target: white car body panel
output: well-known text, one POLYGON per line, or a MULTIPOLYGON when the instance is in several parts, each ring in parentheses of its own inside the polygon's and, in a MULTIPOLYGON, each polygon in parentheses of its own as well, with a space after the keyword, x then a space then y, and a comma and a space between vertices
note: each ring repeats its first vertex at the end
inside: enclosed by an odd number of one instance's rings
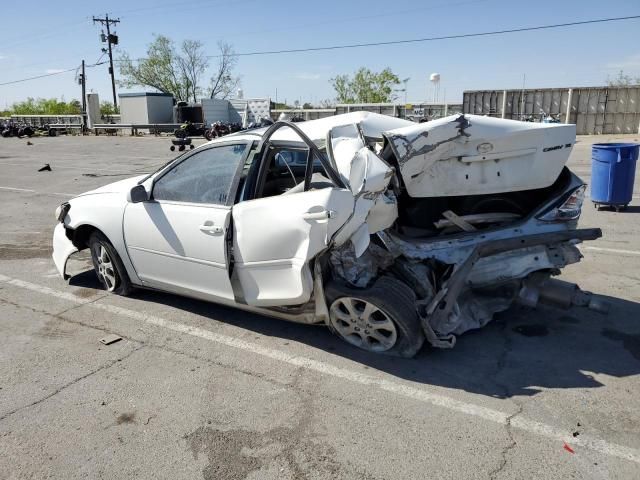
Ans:
POLYGON ((545 124, 499 119, 474 115, 454 115, 437 120, 385 132, 385 137, 391 144, 400 166, 400 172, 409 195, 413 197, 435 197, 485 194, 526 190, 547 187, 557 179, 569 156, 576 134, 575 125, 545 124))
MULTIPOLYGON (((328 131, 337 126, 341 126, 357 124, 365 136, 375 138, 382 138, 382 132, 403 127, 414 125, 411 121, 369 112, 360 111, 328 117, 320 119, 296 124, 310 139, 316 143, 322 143, 326 140, 328 131)), ((289 128, 285 127, 274 133, 271 139, 281 141, 300 141, 299 135, 289 128)), ((265 131, 261 129, 255 132, 265 131)))
POLYGON ((65 280, 69 277, 66 272, 66 266, 68 259, 72 254, 77 252, 78 250, 68 238, 65 233, 65 225, 62 223, 58 223, 54 229, 53 242, 53 255, 52 255, 56 268, 63 279, 65 280))
POLYGON ((227 269, 228 265, 225 237, 231 214, 231 207, 213 205, 191 204, 178 202, 156 201, 154 202, 128 203, 124 215, 124 224, 125 240, 129 256, 140 279, 144 285, 164 289, 175 287, 205 295, 212 299, 224 298, 232 301, 234 297, 227 269))
POLYGON ((243 300, 249 305, 260 306, 281 306, 302 304, 310 299, 313 288, 313 279, 308 263, 320 252, 326 248, 334 235, 345 223, 353 210, 353 197, 350 191, 334 188, 327 188, 240 202, 233 207, 233 246, 235 263, 234 272, 242 289, 243 300), (323 212, 331 212, 329 219, 323 212))
POLYGON ((100 230, 111 242, 118 252, 131 281, 136 284, 142 284, 127 254, 122 227, 124 210, 128 203, 127 196, 130 186, 135 185, 140 177, 137 177, 102 187, 107 192, 103 193, 88 192, 70 201, 72 206, 65 219, 65 224, 68 228, 76 229, 82 226, 92 226, 100 230))
POLYGON ((354 244, 357 258, 365 251, 369 244, 370 235, 390 227, 397 218, 397 202, 393 196, 385 193, 393 174, 393 169, 376 154, 367 147, 358 125, 351 124, 333 127, 328 135, 328 151, 330 160, 343 180, 347 184, 355 198, 355 206, 353 215, 336 238, 336 245, 340 246, 350 239, 354 244))

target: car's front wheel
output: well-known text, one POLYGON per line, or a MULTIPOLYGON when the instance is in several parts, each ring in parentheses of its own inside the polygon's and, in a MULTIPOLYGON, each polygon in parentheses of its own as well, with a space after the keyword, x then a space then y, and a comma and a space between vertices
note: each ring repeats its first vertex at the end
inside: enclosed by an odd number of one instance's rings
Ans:
POLYGON ((424 342, 424 336, 416 310, 414 293, 409 287, 397 279, 389 277, 381 277, 372 287, 365 289, 356 289, 337 282, 330 282, 325 288, 329 309, 329 327, 338 336, 347 342, 359 348, 372 352, 412 358, 420 349, 424 342))
POLYGON ((99 280, 106 290, 113 293, 125 296, 131 292, 132 286, 121 260, 115 249, 104 234, 98 231, 94 231, 89 238, 89 244, 93 265, 99 280))

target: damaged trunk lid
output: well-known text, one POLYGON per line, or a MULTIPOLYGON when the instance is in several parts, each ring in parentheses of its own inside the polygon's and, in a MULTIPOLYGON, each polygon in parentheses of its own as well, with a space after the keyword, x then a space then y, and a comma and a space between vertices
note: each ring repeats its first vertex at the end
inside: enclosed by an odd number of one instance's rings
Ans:
POLYGON ((568 158, 575 140, 576 130, 574 125, 543 124, 500 119, 474 115, 455 115, 433 121, 389 130, 383 133, 385 140, 392 150, 398 162, 399 172, 408 194, 412 197, 434 197, 487 194, 519 191, 547 187, 557 179, 568 158))

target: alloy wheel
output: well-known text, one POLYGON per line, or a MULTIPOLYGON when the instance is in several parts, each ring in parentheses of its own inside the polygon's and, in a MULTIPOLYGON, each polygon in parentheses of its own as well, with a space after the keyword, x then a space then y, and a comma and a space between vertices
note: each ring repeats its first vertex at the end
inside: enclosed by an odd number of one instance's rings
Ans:
POLYGON ((117 277, 113 263, 113 262, 107 250, 104 245, 98 244, 96 253, 97 267, 98 274, 103 281, 109 292, 113 292, 115 290, 117 283, 117 277))
POLYGON ((330 320, 331 324, 338 334, 346 341, 360 348, 374 352, 382 352, 391 349, 395 344, 398 336, 395 324, 387 314, 369 301, 353 297, 341 297, 334 301, 330 308, 330 320))

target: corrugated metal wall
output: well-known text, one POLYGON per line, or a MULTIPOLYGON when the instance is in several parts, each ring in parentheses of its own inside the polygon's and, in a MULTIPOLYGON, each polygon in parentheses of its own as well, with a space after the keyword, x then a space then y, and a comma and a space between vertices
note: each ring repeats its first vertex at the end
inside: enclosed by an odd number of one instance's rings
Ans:
POLYGON ((218 121, 223 122, 229 122, 229 101, 220 99, 202 98, 201 101, 203 112, 204 121, 205 125, 210 125, 218 121))
POLYGON ((401 118, 414 119, 425 118, 434 119, 462 112, 462 104, 444 104, 421 103, 417 104, 338 104, 336 107, 336 114, 340 114, 358 111, 367 111, 401 118))
POLYGON ((633 87, 598 87, 507 90, 465 91, 463 98, 463 112, 468 113, 494 116, 502 118, 522 120, 529 117, 538 122, 544 114, 551 114, 559 117, 562 122, 576 124, 577 134, 634 134, 640 132, 640 86, 633 87))

